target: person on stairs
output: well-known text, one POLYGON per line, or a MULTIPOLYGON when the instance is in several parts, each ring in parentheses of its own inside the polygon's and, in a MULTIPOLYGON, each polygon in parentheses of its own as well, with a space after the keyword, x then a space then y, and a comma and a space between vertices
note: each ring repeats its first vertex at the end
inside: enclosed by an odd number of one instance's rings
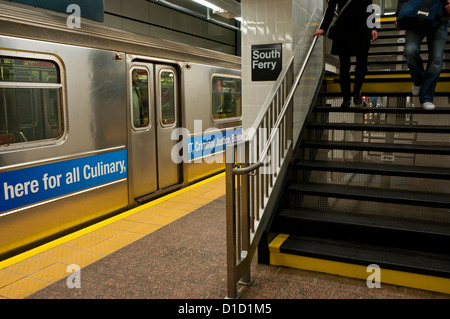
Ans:
MULTIPOLYGON (((425 110, 432 110, 435 108, 434 99, 435 92, 442 68, 444 51, 448 35, 450 11, 450 0, 431 0, 439 3, 439 11, 432 24, 416 25, 418 27, 406 30, 404 53, 410 72, 413 83, 412 92, 412 96, 419 96, 420 103, 425 110), (420 52, 420 47, 422 42, 425 37, 427 37, 429 52, 429 61, 425 70, 424 65, 420 52)), ((402 7, 408 0, 399 0, 396 15, 398 15, 402 7)), ((400 30, 398 26, 396 21, 397 28, 400 30)))
POLYGON ((350 69, 352 56, 356 56, 355 82, 353 92, 354 104, 362 104, 361 90, 367 73, 368 55, 371 42, 377 40, 378 36, 377 29, 368 27, 368 22, 373 14, 369 7, 372 5, 372 0, 330 0, 322 23, 318 29, 314 32, 313 36, 322 36, 327 32, 331 25, 336 7, 339 15, 334 25, 333 32, 333 38, 331 54, 339 56, 340 68, 340 77, 339 81, 343 98, 342 108, 349 108, 351 100, 351 88, 350 69))

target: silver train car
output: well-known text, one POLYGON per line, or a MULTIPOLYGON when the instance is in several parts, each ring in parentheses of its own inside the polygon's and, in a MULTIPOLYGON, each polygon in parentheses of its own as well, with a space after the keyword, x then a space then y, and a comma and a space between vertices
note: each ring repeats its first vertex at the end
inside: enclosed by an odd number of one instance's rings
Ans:
POLYGON ((65 15, 39 12, 0 4, 0 259, 4 258, 177 189, 224 170, 224 146, 241 139, 241 86, 239 57, 163 40, 153 39, 105 27, 98 23, 83 21, 80 29, 68 28, 65 15))

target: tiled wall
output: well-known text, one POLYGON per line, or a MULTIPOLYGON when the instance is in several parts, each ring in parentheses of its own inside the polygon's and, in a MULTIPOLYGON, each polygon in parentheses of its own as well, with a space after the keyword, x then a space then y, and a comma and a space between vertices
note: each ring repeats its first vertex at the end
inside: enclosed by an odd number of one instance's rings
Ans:
POLYGON ((240 53, 240 43, 236 36, 236 31, 228 29, 201 19, 171 9, 155 3, 144 0, 105 0, 105 25, 139 34, 170 40, 232 54, 240 53))
MULTIPOLYGON (((245 129, 251 126, 272 88, 275 82, 252 82, 251 75, 251 46, 257 44, 283 43, 283 63, 285 66, 298 44, 300 48, 296 54, 296 61, 297 67, 303 60, 304 55, 312 41, 312 33, 317 27, 323 15, 323 0, 241 0, 242 6, 241 10, 243 19, 242 28, 243 109, 243 125, 245 129)), ((323 68, 322 50, 322 38, 317 45, 312 59, 295 97, 295 111, 294 118, 297 134, 303 123, 306 109, 311 101, 312 94, 316 89, 319 77, 323 68)))

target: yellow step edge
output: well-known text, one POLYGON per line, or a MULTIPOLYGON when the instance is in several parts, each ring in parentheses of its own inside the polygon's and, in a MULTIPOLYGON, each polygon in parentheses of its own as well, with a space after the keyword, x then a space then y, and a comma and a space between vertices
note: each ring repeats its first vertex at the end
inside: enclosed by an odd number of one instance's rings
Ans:
POLYGON ((389 17, 383 17, 379 19, 382 22, 394 22, 398 19, 397 18, 396 16, 393 16, 389 17))
MULTIPOLYGON (((299 269, 319 272, 342 276, 365 280, 373 273, 367 271, 367 266, 358 265, 347 263, 302 256, 288 254, 280 252, 280 247, 289 236, 285 234, 280 234, 273 240, 269 246, 270 256, 270 264, 274 266, 282 266, 299 269)), ((426 275, 418 274, 388 269, 381 269, 381 276, 380 280, 381 284, 388 284, 443 293, 450 294, 450 279, 426 275)))
POLYGON ((274 253, 280 252, 280 247, 289 236, 288 234, 278 234, 271 242, 269 245, 269 251, 272 252, 276 252, 274 253))

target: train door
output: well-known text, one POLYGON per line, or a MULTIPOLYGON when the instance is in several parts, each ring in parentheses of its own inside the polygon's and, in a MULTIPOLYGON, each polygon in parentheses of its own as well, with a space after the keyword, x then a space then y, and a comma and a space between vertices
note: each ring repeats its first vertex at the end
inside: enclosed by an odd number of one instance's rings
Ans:
POLYGON ((156 116, 158 123, 155 123, 157 129, 158 159, 158 180, 160 188, 165 188, 180 182, 180 170, 179 165, 172 160, 172 150, 178 141, 171 139, 172 133, 175 129, 179 127, 179 120, 178 116, 179 112, 178 100, 177 75, 176 69, 172 67, 164 65, 155 65, 156 91, 157 91, 156 100, 156 116))
POLYGON ((178 127, 179 120, 178 115, 177 73, 175 69, 169 66, 146 63, 132 63, 130 70, 130 123, 130 152, 129 157, 131 180, 132 196, 136 199, 153 193, 159 190, 180 183, 180 166, 171 160, 171 148, 178 141, 171 141, 171 135, 173 130, 178 127))

